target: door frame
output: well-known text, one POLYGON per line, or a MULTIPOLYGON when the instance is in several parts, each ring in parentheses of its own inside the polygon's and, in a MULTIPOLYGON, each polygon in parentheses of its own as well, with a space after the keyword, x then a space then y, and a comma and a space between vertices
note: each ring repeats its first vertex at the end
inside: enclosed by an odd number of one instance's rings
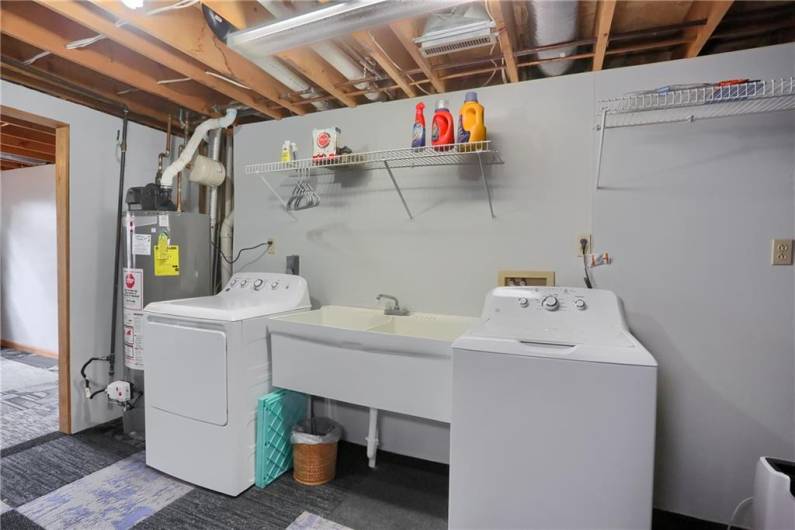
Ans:
POLYGON ((55 165, 57 270, 58 336, 58 387, 59 431, 68 434, 72 433, 71 410, 70 337, 70 223, 69 178, 70 158, 70 129, 68 124, 2 105, 0 105, 0 115, 4 115, 55 129, 56 150, 55 165))

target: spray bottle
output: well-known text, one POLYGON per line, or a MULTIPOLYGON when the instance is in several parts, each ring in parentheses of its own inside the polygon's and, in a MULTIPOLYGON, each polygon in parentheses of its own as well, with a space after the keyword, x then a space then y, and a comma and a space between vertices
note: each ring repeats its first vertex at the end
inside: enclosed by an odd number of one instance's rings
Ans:
POLYGON ((415 120, 412 132, 411 148, 418 148, 426 146, 426 127, 424 113, 425 104, 421 102, 416 104, 415 120))

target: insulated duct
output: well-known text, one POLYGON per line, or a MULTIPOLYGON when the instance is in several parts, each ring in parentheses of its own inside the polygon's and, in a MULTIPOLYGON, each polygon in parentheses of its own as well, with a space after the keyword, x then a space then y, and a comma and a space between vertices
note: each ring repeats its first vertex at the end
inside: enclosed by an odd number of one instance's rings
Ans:
MULTIPOLYGON (((578 4, 577 0, 531 0, 528 4, 528 12, 531 38, 534 46, 543 46, 575 40, 577 36, 578 4)), ((545 76, 555 76, 562 75, 571 68, 573 61, 556 61, 537 65, 545 76)), ((576 53, 576 46, 538 52, 536 56, 540 59, 548 59, 568 56, 576 53)))
POLYGON ((231 108, 226 111, 225 117, 206 120, 197 126, 193 134, 178 158, 164 169, 161 179, 161 185, 168 188, 172 187, 175 176, 188 164, 208 132, 214 129, 225 128, 231 125, 234 121, 237 115, 237 109, 231 108))

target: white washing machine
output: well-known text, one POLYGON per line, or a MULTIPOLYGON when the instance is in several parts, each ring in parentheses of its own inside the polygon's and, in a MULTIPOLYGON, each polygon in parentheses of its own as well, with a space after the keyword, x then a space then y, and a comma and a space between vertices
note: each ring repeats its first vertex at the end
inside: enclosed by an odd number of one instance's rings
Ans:
POLYGON ((575 288, 497 288, 487 295, 480 325, 454 342, 449 527, 487 529, 647 529, 651 526, 657 365, 652 355, 629 333, 618 298, 610 291, 575 288))
POLYGON ((267 333, 268 317, 311 309, 306 280, 297 276, 267 273, 236 273, 218 295, 152 303, 145 307, 144 336, 146 399, 145 415, 146 431, 146 460, 148 465, 185 481, 232 496, 238 495, 254 483, 255 425, 257 398, 271 391, 271 364, 267 333))

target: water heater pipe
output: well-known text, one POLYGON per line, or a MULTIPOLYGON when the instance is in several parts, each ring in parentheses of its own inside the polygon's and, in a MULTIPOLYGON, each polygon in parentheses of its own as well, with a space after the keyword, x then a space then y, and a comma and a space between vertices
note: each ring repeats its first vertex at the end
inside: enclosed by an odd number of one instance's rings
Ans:
POLYGON ((228 127, 233 123, 237 115, 237 110, 233 108, 228 108, 224 117, 206 120, 197 126, 193 134, 179 157, 165 169, 161 178, 161 185, 170 188, 173 184, 174 178, 179 172, 183 170, 193 157, 200 144, 210 130, 228 127))
POLYGON ((227 261, 232 254, 233 250, 233 238, 234 216, 234 210, 231 210, 224 219, 221 225, 219 237, 220 241, 219 244, 222 255, 227 257, 227 259, 222 259, 220 264, 221 268, 221 285, 224 286, 229 280, 232 274, 232 264, 227 261))

